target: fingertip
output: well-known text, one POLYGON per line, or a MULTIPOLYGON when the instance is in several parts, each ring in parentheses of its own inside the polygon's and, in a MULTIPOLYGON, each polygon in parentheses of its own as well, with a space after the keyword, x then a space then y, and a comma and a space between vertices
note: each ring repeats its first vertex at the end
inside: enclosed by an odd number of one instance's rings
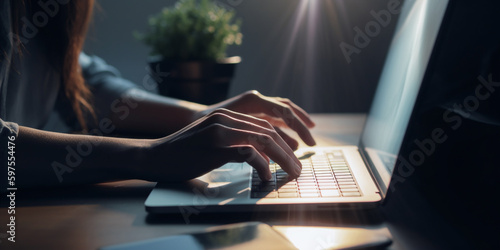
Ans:
POLYGON ((268 172, 267 176, 266 174, 266 179, 267 181, 271 181, 273 178, 272 173, 270 172, 268 172))
POLYGON ((317 125, 311 120, 309 120, 307 124, 308 128, 313 128, 317 125))
POLYGON ((312 136, 312 134, 309 139, 308 137, 308 141, 305 143, 309 146, 315 146, 317 144, 315 140, 312 136))
POLYGON ((267 171, 263 174, 259 173, 259 178, 263 181, 271 181, 273 178, 271 171, 267 171))

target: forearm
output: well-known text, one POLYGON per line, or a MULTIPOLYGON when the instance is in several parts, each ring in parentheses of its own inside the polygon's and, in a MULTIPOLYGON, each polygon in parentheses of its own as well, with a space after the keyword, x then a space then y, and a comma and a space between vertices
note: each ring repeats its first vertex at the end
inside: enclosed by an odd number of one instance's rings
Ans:
POLYGON ((169 98, 137 89, 132 89, 127 92, 117 101, 112 105, 111 120, 119 132, 126 132, 154 134, 161 136, 170 134, 182 128, 192 122, 197 117, 194 117, 196 113, 206 108, 205 105, 169 98))
POLYGON ((133 169, 140 163, 144 150, 151 141, 147 140, 124 139, 83 135, 76 135, 48 132, 20 126, 18 137, 16 141, 16 182, 18 187, 49 186, 59 186, 102 182, 120 179, 128 179, 135 178, 133 169))

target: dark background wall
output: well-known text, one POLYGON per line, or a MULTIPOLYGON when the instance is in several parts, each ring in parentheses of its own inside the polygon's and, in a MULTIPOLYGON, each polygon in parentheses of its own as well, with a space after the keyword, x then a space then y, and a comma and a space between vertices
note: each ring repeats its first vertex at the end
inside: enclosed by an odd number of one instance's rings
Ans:
MULTIPOLYGON (((363 29, 377 21, 370 11, 378 12, 387 9, 388 0, 218 0, 219 3, 235 9, 238 17, 242 19, 243 45, 229 49, 228 55, 240 55, 243 60, 237 70, 230 93, 231 97, 248 89, 255 89, 266 95, 287 97, 311 112, 367 112, 369 107, 397 19, 397 15, 393 15, 386 26, 371 27, 372 36, 363 48, 359 48, 359 54, 352 54, 350 64, 339 46, 343 42, 354 46, 355 27, 363 29)), ((85 51, 90 54, 98 55, 119 69, 124 77, 140 84, 147 75, 146 64, 149 49, 133 37, 133 31, 147 31, 147 18, 158 12, 165 6, 171 6, 176 2, 172 0, 97 0, 101 8, 97 11, 87 39, 85 51)))

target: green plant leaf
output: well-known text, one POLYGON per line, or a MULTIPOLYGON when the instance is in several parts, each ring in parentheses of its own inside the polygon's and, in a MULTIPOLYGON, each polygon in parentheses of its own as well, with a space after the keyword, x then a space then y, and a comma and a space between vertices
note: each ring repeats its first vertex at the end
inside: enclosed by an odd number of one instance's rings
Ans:
POLYGON ((232 45, 241 45, 243 36, 240 31, 241 23, 241 19, 235 19, 235 11, 226 9, 217 5, 215 2, 207 0, 180 0, 173 7, 165 8, 159 13, 149 19, 149 30, 144 34, 135 32, 134 37, 151 47, 151 55, 160 55, 169 60, 181 61, 194 60, 217 60, 225 57, 227 46, 232 45))

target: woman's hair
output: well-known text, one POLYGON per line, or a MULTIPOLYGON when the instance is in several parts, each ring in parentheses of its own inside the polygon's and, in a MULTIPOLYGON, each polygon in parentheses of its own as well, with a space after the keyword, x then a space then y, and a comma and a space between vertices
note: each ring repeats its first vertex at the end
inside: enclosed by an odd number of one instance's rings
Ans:
POLYGON ((23 17, 30 21, 38 14, 43 13, 49 19, 44 26, 38 28, 38 32, 35 38, 45 51, 50 64, 61 74, 62 88, 74 111, 77 119, 83 130, 87 129, 86 117, 92 116, 95 120, 95 114, 91 102, 91 93, 84 81, 78 59, 83 46, 89 22, 92 15, 94 0, 82 0, 50 1, 53 6, 40 6, 41 1, 35 0, 11 0, 12 28, 14 34, 16 38, 16 45, 22 54, 23 47, 22 40, 18 38, 21 27, 21 21, 23 17), (47 14, 47 9, 51 12, 47 14))

